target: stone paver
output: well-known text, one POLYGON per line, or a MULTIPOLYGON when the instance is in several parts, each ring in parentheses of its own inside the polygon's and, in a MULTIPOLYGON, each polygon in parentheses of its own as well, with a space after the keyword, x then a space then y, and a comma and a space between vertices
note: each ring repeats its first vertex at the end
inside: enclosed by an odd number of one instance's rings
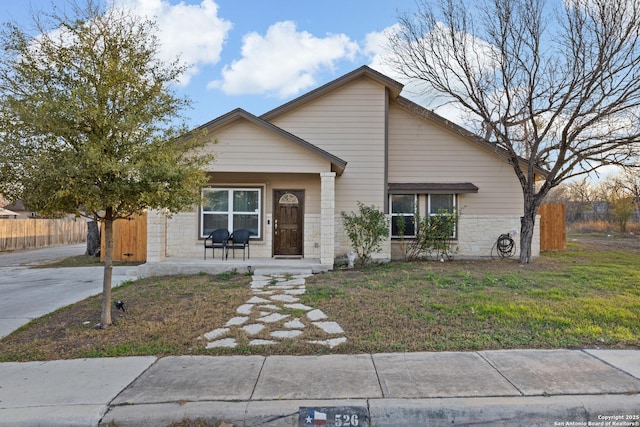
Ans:
POLYGON ((274 323, 279 322, 291 316, 277 313, 273 313, 269 315, 260 318, 257 320, 267 323, 274 323))
POLYGON ((281 295, 274 295, 269 298, 273 301, 279 301, 291 303, 299 302, 299 298, 291 296, 292 295, 283 294, 279 294, 281 295))
POLYGON ((300 330, 280 330, 278 331, 272 331, 270 335, 275 338, 294 338, 304 333, 300 330))
POLYGON ((209 341, 215 340, 217 338, 229 332, 231 330, 228 328, 219 328, 214 330, 213 330, 205 334, 204 333, 204 338, 209 341))
POLYGON ((239 344, 234 337, 239 330, 250 338, 249 346, 272 345, 284 340, 305 340, 310 343, 333 348, 347 341, 342 328, 337 322, 329 320, 327 315, 319 309, 300 303, 299 296, 304 294, 306 290, 305 281, 306 276, 294 276, 275 275, 271 276, 254 276, 250 286, 253 294, 247 301, 236 308, 236 313, 240 315, 229 319, 222 328, 218 328, 204 334, 203 338, 207 341, 206 348, 235 347, 239 344), (305 312, 304 316, 292 318, 290 310, 295 310, 305 312), (309 328, 312 332, 313 339, 305 338, 305 333, 309 328), (326 339, 318 338, 319 334, 324 334, 326 339))
POLYGON ((265 327, 263 324, 249 324, 251 325, 246 325, 241 328, 246 332, 251 335, 254 335, 262 331, 265 327))
POLYGON ((296 310, 310 311, 314 309, 313 308, 309 306, 300 303, 296 303, 294 304, 285 304, 284 307, 296 310))
POLYGON ((297 319, 294 319, 285 323, 284 322, 284 327, 292 329, 304 329, 305 325, 301 322, 299 318, 295 318, 297 319))
POLYGON ((325 333, 330 334, 340 334, 344 333, 344 331, 337 322, 314 322, 313 324, 324 331, 325 333))
POLYGON ((223 339, 209 342, 206 346, 207 349, 216 348, 234 348, 238 345, 237 344, 236 340, 233 338, 227 338, 223 339))
POLYGON ((227 326, 234 326, 241 325, 245 323, 249 320, 249 317, 235 317, 231 319, 224 325, 227 326))
POLYGON ((325 319, 328 317, 320 310, 318 308, 307 313, 307 316, 310 320, 315 321, 325 319))
POLYGON ((246 314, 244 315, 250 314, 254 306, 254 304, 244 304, 240 306, 239 306, 236 311, 239 314, 246 314))

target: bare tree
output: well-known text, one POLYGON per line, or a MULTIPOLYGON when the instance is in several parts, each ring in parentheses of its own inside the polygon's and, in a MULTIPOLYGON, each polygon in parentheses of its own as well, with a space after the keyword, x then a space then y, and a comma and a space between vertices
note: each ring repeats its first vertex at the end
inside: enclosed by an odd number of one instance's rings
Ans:
POLYGON ((550 190, 569 178, 590 173, 605 165, 632 165, 640 139, 640 3, 634 0, 565 0, 549 5, 543 0, 481 0, 472 3, 459 0, 440 0, 437 14, 426 0, 420 0, 416 14, 401 15, 399 30, 390 36, 390 65, 407 78, 423 83, 432 91, 459 105, 470 117, 470 124, 477 133, 482 132, 510 162, 523 191, 524 214, 521 220, 520 263, 532 263, 531 246, 538 207, 550 190), (547 171, 544 183, 536 182, 540 168, 547 171))
MULTIPOLYGON (((586 178, 566 183, 573 201, 583 211, 580 213, 589 212, 594 219, 600 221, 607 221, 608 210, 606 206, 606 192, 604 187, 600 184, 591 183, 587 178, 586 178), (605 203, 605 207, 603 209, 603 203, 605 203)), ((579 219, 585 219, 582 214, 579 219)))

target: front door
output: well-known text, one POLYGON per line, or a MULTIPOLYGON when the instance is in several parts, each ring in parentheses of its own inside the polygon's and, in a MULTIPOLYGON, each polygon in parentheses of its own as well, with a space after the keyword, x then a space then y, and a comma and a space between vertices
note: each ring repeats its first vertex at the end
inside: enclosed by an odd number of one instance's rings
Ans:
POLYGON ((274 256, 303 256, 303 229, 304 207, 304 190, 274 190, 274 207, 273 228, 274 256))

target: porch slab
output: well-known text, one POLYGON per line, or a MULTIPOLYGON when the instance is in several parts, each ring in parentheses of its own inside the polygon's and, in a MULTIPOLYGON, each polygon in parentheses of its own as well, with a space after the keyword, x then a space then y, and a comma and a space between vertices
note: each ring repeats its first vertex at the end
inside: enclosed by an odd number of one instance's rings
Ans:
POLYGON ((232 260, 184 258, 168 258, 159 262, 149 262, 127 270, 127 275, 135 277, 141 277, 171 275, 196 274, 204 273, 209 274, 218 274, 226 272, 236 271, 241 274, 248 273, 267 276, 277 274, 307 275, 326 272, 332 269, 332 265, 322 265, 319 259, 290 259, 256 258, 244 260, 232 260))

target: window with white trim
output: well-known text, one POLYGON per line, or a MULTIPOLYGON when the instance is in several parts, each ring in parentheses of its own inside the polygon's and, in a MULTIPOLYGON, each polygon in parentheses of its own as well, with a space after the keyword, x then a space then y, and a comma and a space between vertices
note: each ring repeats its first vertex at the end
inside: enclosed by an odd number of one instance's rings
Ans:
POLYGON ((400 237, 400 233, 398 224, 401 219, 404 223, 404 237, 415 237, 415 221, 417 201, 417 194, 391 194, 390 199, 391 225, 391 233, 392 237, 400 237))
MULTIPOLYGON (((441 215, 444 213, 452 214, 456 213, 456 205, 457 199, 456 194, 429 194, 427 204, 428 202, 428 208, 429 216, 433 217, 436 216, 441 215)), ((452 233, 451 238, 456 238, 457 224, 454 224, 452 233)))
POLYGON ((252 233, 252 238, 261 238, 261 208, 262 188, 202 188, 202 203, 200 223, 200 237, 207 237, 214 229, 227 229, 231 234, 234 230, 249 229, 252 233))

